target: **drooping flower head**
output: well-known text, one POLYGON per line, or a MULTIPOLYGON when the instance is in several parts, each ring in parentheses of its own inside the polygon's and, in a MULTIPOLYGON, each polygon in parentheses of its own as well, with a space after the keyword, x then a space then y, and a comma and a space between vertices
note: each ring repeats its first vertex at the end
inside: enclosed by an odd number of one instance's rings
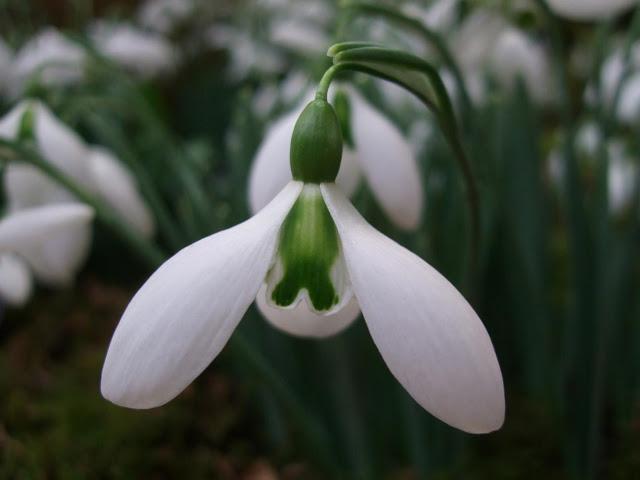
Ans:
POLYGON ((194 243, 165 262, 144 284, 127 307, 111 341, 103 370, 101 387, 104 397, 117 404, 133 408, 152 408, 170 401, 198 376, 220 352, 255 298, 266 317, 281 329, 300 335, 319 337, 336 333, 352 322, 361 310, 370 332, 389 369, 420 405, 447 423, 469 432, 480 433, 499 429, 504 417, 504 395, 500 369, 485 327, 462 295, 441 275, 421 259, 374 229, 363 219, 335 183, 342 159, 342 133, 336 112, 321 94, 306 106, 295 124, 290 151, 291 179, 276 197, 248 221, 194 243))

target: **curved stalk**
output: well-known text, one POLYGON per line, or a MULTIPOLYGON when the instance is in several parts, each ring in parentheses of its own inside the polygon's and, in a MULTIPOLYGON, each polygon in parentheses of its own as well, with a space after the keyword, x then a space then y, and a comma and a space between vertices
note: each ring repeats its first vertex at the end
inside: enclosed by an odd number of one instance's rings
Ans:
POLYGON ((367 2, 351 1, 346 1, 340 6, 344 9, 351 9, 366 14, 383 18, 389 20, 414 31, 424 38, 426 44, 435 48, 443 63, 452 74, 460 95, 462 109, 464 114, 471 112, 473 109, 473 105, 465 83, 461 71, 448 47, 439 34, 435 32, 426 26, 419 20, 408 16, 392 8, 367 2))

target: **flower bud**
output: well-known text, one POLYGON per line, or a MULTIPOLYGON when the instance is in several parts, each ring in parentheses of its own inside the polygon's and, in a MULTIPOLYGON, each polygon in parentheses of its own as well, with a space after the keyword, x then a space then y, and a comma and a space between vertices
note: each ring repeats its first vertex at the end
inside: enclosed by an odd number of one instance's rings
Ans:
POLYGON ((296 122, 291 140, 290 161, 293 179, 308 183, 334 182, 339 171, 342 153, 342 137, 340 124, 333 108, 326 100, 316 99, 307 105, 296 122))

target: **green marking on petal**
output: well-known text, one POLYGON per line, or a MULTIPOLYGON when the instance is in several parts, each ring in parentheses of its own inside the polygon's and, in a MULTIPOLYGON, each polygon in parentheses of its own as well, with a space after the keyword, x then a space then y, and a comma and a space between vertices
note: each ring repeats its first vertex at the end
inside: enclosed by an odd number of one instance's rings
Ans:
POLYGON ((275 304, 282 307, 290 306, 298 297, 300 291, 306 290, 314 309, 318 311, 327 311, 339 303, 340 299, 332 280, 331 271, 340 253, 339 240, 337 230, 323 199, 318 185, 307 184, 286 218, 281 229, 278 253, 283 272, 283 276, 273 290, 271 297, 275 304))

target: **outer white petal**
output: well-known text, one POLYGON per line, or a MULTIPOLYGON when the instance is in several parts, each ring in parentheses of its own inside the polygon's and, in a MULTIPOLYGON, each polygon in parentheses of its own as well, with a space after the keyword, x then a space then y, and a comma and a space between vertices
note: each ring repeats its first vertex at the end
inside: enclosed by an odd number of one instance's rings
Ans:
MULTIPOLYGON (((306 101, 302 105, 279 119, 269 128, 254 158, 249 176, 248 195, 250 211, 255 214, 275 197, 280 190, 292 179, 290 165, 290 147, 293 130, 296 122, 306 104, 306 101)), ((358 166, 353 153, 346 147, 343 151, 343 156, 337 182, 344 190, 347 195, 352 195, 358 185, 360 176, 358 166)))
POLYGON ((33 208, 13 213, 0 221, 0 251, 15 253, 23 257, 33 270, 36 276, 40 281, 56 286, 63 286, 70 282, 86 257, 90 245, 93 211, 87 206, 80 204, 61 204, 33 208))
POLYGON ((11 254, 0 255, 0 298, 12 306, 18 307, 25 304, 31 294, 33 285, 32 278, 27 265, 23 260, 11 254))
POLYGON ((89 162, 94 184, 98 194, 103 198, 134 228, 144 236, 149 237, 153 235, 155 226, 153 217, 138 191, 134 177, 109 151, 101 148, 94 148, 90 150, 89 162))
POLYGON ((368 224, 333 184, 322 184, 324 198, 338 229, 354 291, 373 339, 391 371, 419 404, 443 421, 455 427, 471 433, 484 433, 498 429, 503 424, 504 410, 504 392, 500 369, 489 337, 481 321, 462 295, 441 275, 420 258, 383 235, 368 224))
POLYGON ((293 308, 280 308, 270 305, 265 298, 267 288, 263 284, 256 298, 256 302, 258 309, 271 325, 289 334, 301 337, 324 338, 332 336, 342 331, 351 325, 359 316, 360 310, 354 297, 338 312, 328 315, 320 315, 312 312, 305 300, 301 301, 293 308))
POLYGON ((398 227, 409 230, 417 228, 422 218, 423 200, 423 188, 420 171, 409 143, 391 122, 366 102, 359 94, 352 90, 349 96, 352 101, 352 128, 359 164, 376 198, 385 212, 398 227))
POLYGON ((256 295, 272 261, 281 224, 301 190, 303 184, 292 181, 274 200, 257 215, 241 224, 203 239, 184 249, 166 262, 148 279, 129 304, 113 336, 103 368, 101 388, 103 396, 116 404, 133 408, 151 408, 164 404, 176 396, 209 365, 223 347, 256 295))
POLYGON ((549 7, 557 14, 575 20, 599 20, 603 18, 614 16, 629 8, 638 2, 638 0, 548 0, 549 7))

